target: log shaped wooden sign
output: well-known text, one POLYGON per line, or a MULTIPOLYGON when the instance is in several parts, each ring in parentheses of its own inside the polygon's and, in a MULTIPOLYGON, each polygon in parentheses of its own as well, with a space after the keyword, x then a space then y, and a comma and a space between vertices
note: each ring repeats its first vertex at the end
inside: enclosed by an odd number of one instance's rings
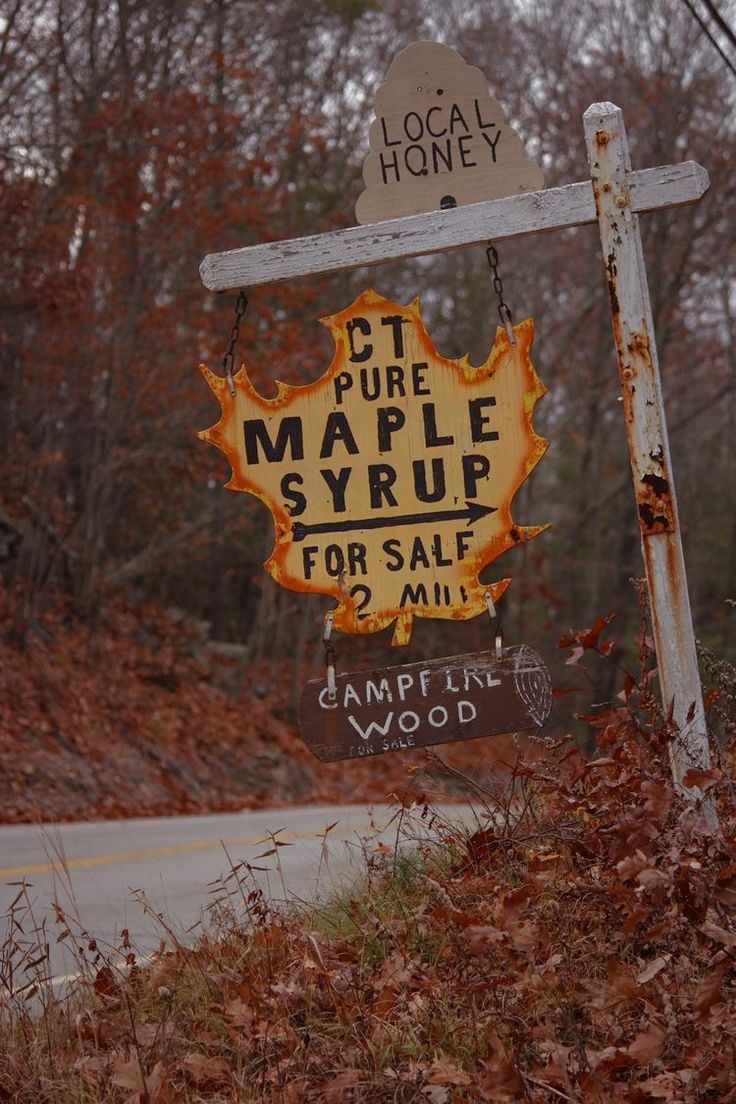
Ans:
POLYGON ((531 318, 514 327, 516 345, 511 347, 505 330, 499 327, 489 358, 479 366, 439 356, 422 322, 418 300, 403 306, 368 290, 344 311, 325 319, 337 346, 331 367, 318 381, 302 387, 277 383, 278 396, 265 400, 254 390, 244 365, 234 377, 234 396, 224 379, 201 368, 223 411, 219 423, 199 435, 222 450, 233 468, 228 487, 258 496, 273 513, 276 545, 264 566, 277 582, 293 590, 325 593, 335 597, 334 628, 345 633, 373 633, 395 622, 394 644, 407 643, 414 616, 463 619, 485 612, 487 589, 496 601, 511 580, 481 585, 477 574, 504 551, 536 535, 545 526, 521 527, 512 522, 510 499, 548 446, 532 429, 533 407, 545 390, 528 359, 534 328, 531 318))
POLYGON ((370 153, 365 161, 363 173, 366 188, 356 203, 356 219, 362 224, 472 203, 543 187, 542 171, 524 152, 520 138, 506 123, 503 109, 489 92, 486 79, 480 70, 467 64, 453 49, 438 43, 421 41, 411 45, 396 56, 375 96, 375 118, 369 130, 370 153))
POLYGON ((551 710, 552 692, 550 674, 538 654, 525 645, 505 648, 500 663, 489 653, 475 653, 385 669, 339 675, 336 681, 337 693, 335 703, 330 703, 326 680, 311 680, 304 689, 299 708, 299 726, 303 739, 315 756, 324 761, 363 757, 394 751, 538 728, 545 724, 551 710))

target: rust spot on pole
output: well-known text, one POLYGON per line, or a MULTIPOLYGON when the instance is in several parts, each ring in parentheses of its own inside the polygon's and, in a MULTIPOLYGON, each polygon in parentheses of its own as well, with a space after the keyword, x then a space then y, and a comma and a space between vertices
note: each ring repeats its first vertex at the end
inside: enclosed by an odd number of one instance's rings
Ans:
POLYGON ((637 489, 637 502, 642 534, 649 535, 656 533, 671 532, 675 530, 674 508, 670 486, 668 479, 653 472, 649 472, 643 476, 637 489))
POLYGON ((610 140, 610 135, 608 131, 604 130, 600 130, 596 132, 595 138, 597 146, 603 146, 607 145, 610 140))

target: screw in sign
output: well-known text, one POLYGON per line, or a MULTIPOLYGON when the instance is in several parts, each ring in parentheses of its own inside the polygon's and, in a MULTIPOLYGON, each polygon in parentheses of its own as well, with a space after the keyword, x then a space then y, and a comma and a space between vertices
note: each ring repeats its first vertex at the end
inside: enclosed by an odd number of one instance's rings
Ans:
POLYGON ((337 600, 333 626, 344 633, 376 632, 395 622, 393 644, 408 643, 414 616, 463 619, 485 612, 488 588, 496 601, 511 580, 481 586, 478 573, 502 552, 538 534, 545 526, 515 526, 510 510, 512 496, 548 447, 532 428, 533 409, 544 391, 529 358, 534 323, 529 319, 514 327, 516 346, 510 346, 506 332, 499 327, 489 358, 478 367, 439 356, 422 322, 418 299, 405 307, 368 290, 343 312, 324 319, 337 345, 332 365, 318 381, 302 387, 278 383, 277 397, 265 400, 254 390, 244 365, 233 378, 235 395, 231 395, 225 380, 201 368, 223 411, 219 423, 199 435, 222 450, 233 468, 228 488, 256 494, 269 508, 275 521, 275 547, 264 566, 277 582, 293 590, 330 594, 337 600))

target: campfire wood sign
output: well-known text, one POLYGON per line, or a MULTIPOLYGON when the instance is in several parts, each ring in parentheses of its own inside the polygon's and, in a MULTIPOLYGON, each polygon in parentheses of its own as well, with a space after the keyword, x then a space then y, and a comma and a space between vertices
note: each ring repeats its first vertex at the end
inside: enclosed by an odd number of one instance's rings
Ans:
POLYGON ((277 397, 265 400, 254 390, 244 365, 233 378, 233 389, 203 366, 204 376, 223 408, 219 423, 199 435, 225 452, 233 471, 227 487, 257 495, 273 513, 276 544, 264 567, 278 583, 296 591, 325 593, 335 598, 334 628, 347 633, 373 633, 394 623, 394 644, 408 642, 414 617, 467 619, 486 611, 489 589, 495 602, 511 580, 481 585, 477 574, 501 553, 537 535, 545 526, 516 526, 511 515, 511 499, 548 445, 531 427, 535 404, 544 391, 529 358, 534 328, 531 318, 514 327, 515 346, 501 326, 487 360, 479 366, 440 357, 422 321, 418 299, 405 306, 367 290, 347 309, 324 320, 335 341, 335 356, 327 372, 313 384, 294 387, 279 382, 277 397))
POLYGON ((492 653, 476 653, 372 671, 338 675, 332 701, 327 680, 311 680, 303 691, 299 708, 299 725, 308 748, 323 761, 371 756, 382 753, 543 727, 549 715, 553 698, 549 673, 540 656, 526 645, 504 648, 499 659, 492 653))

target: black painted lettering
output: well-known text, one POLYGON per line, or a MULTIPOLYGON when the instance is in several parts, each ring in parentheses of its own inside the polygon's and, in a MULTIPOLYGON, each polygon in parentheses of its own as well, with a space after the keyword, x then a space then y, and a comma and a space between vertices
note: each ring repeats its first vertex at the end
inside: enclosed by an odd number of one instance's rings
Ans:
POLYGON ((356 349, 354 334, 356 330, 366 336, 371 334, 371 327, 369 322, 365 317, 358 316, 347 321, 346 330, 350 347, 350 361, 356 363, 360 363, 364 362, 370 358, 373 352, 373 344, 366 342, 361 350, 356 349))
POLYGON ((358 619, 363 619, 369 615, 363 612, 370 601, 372 596, 372 592, 370 588, 362 584, 357 584, 349 590, 349 595, 356 600, 356 605, 354 611, 358 619))
POLYGON ((334 380, 334 386, 336 402, 339 406, 342 402, 342 397, 345 391, 349 390, 353 385, 354 380, 352 374, 347 372, 344 372, 337 375, 334 380))
POLYGON ((351 577, 358 574, 358 568, 361 569, 360 573, 364 575, 367 574, 366 558, 367 546, 361 542, 349 542, 347 550, 348 564, 348 573, 351 577))
POLYGON ((379 154, 379 161, 382 177, 383 184, 389 183, 389 172, 393 172, 396 180, 392 181, 396 183, 400 182, 400 175, 398 154, 395 150, 392 154, 386 155, 382 150, 379 154))
POLYGON ((476 119, 480 128, 485 129, 498 125, 492 121, 484 121, 481 111, 481 107, 477 97, 474 101, 474 107, 476 119))
POLYGON ((497 160, 496 152, 496 148, 501 135, 500 130, 493 138, 485 133, 482 133, 482 137, 490 148, 493 162, 495 164, 497 160))
POLYGON ((435 174, 445 170, 452 171, 452 155, 451 138, 446 138, 444 153, 440 144, 436 142, 432 142, 431 150, 433 169, 435 174), (443 169, 439 168, 442 161, 443 169))
POLYGON ((427 460, 413 460, 413 469, 415 493, 419 501, 427 503, 441 501, 445 496, 446 489, 444 461, 440 458, 433 458, 431 462, 432 468, 432 491, 428 489, 427 470, 427 460))
POLYGON ((380 509, 385 497, 386 505, 397 506, 397 501, 391 489, 396 482, 397 474, 391 466, 384 464, 370 464, 368 468, 368 478, 371 509, 380 509))
POLYGON ((470 548, 470 544, 468 539, 474 536, 473 531, 462 531, 455 534, 456 544, 457 560, 460 561, 465 558, 465 554, 470 548))
POLYGON ((472 440, 475 443, 487 441, 495 441, 499 439, 499 433, 495 430, 485 429, 490 423, 490 418, 482 412, 484 407, 496 407, 496 399, 493 395, 469 400, 469 412, 472 440))
POLYGON ((333 502, 333 509, 335 513, 345 512, 346 508, 345 501, 345 491, 352 469, 343 466, 337 474, 331 469, 320 469, 320 472, 328 487, 331 493, 333 502))
POLYGON ((404 161, 407 169, 415 177, 427 175, 427 154, 425 149, 420 145, 409 145, 404 152, 404 161), (416 155, 413 158, 414 168, 410 162, 410 154, 416 155))
POLYGON ((434 403, 422 404, 422 413, 424 428, 425 443, 427 447, 435 447, 453 444, 455 438, 451 435, 441 436, 438 433, 436 421, 436 411, 434 403))
POLYGON ((441 535, 435 534, 432 538, 432 553, 435 563, 435 565, 439 567, 452 565, 453 561, 452 559, 443 556, 441 535))
POLYGON ((306 546, 302 549, 303 565, 303 572, 305 580, 311 579, 312 575, 312 570, 315 565, 316 559, 316 555, 319 550, 317 546, 306 546))
POLYGON ((415 396, 431 394, 431 389, 424 386, 426 382, 424 374, 428 369, 428 362, 416 362, 412 364, 411 372, 412 374, 412 389, 415 396))
POLYGON ((327 574, 331 577, 336 578, 343 574, 345 570, 345 555, 341 546, 334 544, 326 546, 325 553, 325 566, 327 574))
POLYGON ((377 409, 377 432, 379 453, 389 452, 392 448, 391 439, 392 434, 398 431, 404 426, 406 418, 404 413, 399 407, 386 407, 377 409))
POLYGON ((320 455, 321 459, 332 457, 336 441, 342 443, 349 454, 356 455, 359 451, 345 413, 337 411, 329 414, 326 423, 320 455))
POLYGON ((472 159, 472 153, 470 149, 466 148, 466 144, 472 141, 471 135, 467 134, 458 138, 458 147, 463 167, 477 167, 477 162, 472 159))
POLYGON ((454 135, 456 128, 462 128, 466 133, 470 133, 470 129, 467 124, 458 103, 453 103, 450 113, 449 126, 450 134, 454 135))
POLYGON ((376 365, 371 369, 373 386, 372 391, 369 385, 368 368, 362 368, 360 372, 361 395, 368 401, 372 401, 378 398, 381 389, 379 368, 376 365))
POLYGON ((302 423, 300 417, 284 417, 279 425, 275 442, 271 441, 264 419, 244 420, 244 438, 247 464, 259 464, 259 442, 267 462, 283 461, 288 443, 292 460, 304 459, 302 423))
POLYGON ((388 398, 393 398, 395 393, 398 393, 401 397, 405 397, 406 393, 404 382, 404 368, 400 365, 388 365, 386 368, 386 389, 388 398))
POLYGON ((400 571, 404 564, 404 557, 400 550, 401 548, 401 540, 394 538, 382 542, 382 549, 390 559, 387 559, 386 564, 387 569, 391 571, 400 571))
POLYGON ((490 460, 483 455, 471 454, 462 456, 462 462, 464 485, 464 492, 467 499, 477 498, 477 484, 488 476, 490 469, 490 460))
POLYGON ((384 144, 388 147, 396 146, 401 144, 401 139, 390 140, 388 135, 385 117, 381 117, 381 125, 383 134, 384 144))
POLYGON ((407 604, 415 605, 428 605, 428 600, 426 587, 423 583, 415 587, 407 583, 404 587, 399 604, 400 608, 404 608, 407 604))
POLYGON ((411 111, 404 117, 403 124, 404 131, 406 135, 412 142, 416 142, 420 141, 424 133, 424 126, 421 118, 417 112, 411 111))
POLYGON ((430 566, 430 561, 421 538, 415 536, 412 546, 409 562, 409 570, 414 571, 419 564, 426 569, 430 566))
POLYGON ((298 473, 292 472, 283 476, 280 483, 281 493, 284 498, 293 505, 286 507, 291 517, 297 517, 304 513, 306 508, 306 498, 304 494, 297 490, 293 489, 293 485, 302 486, 304 482, 303 477, 298 473))
POLYGON ((382 316, 381 321, 382 326, 391 326, 394 348, 393 354, 398 360, 404 357, 404 347, 402 326, 409 321, 400 315, 393 315, 391 316, 382 316))
POLYGON ((445 126, 440 130, 435 130, 432 128, 431 121, 433 114, 442 112, 442 108, 438 104, 429 109, 426 115, 426 124, 427 132, 434 138, 443 137, 447 132, 447 127, 445 126))

